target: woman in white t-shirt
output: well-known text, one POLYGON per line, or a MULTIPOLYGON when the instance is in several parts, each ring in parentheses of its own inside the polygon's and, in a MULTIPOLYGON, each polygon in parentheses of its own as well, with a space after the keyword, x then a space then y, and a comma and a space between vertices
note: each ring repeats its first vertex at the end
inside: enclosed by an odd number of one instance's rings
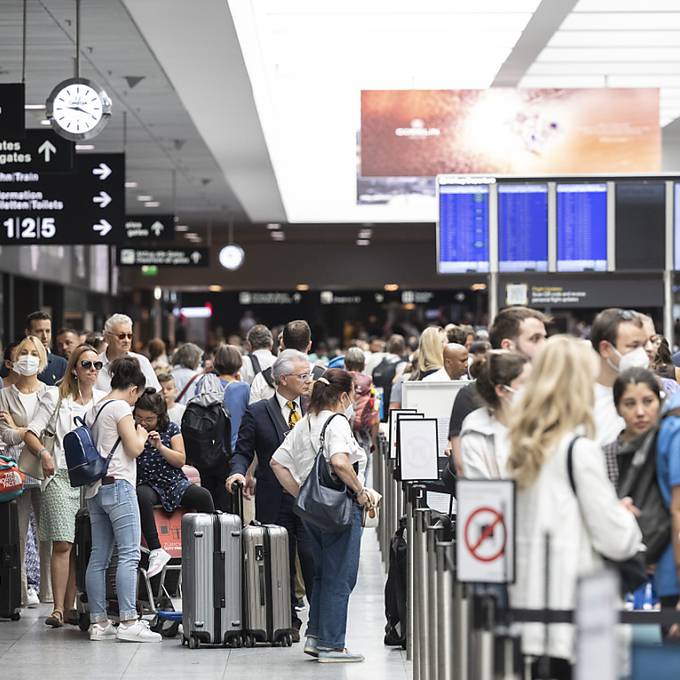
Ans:
MULTIPOLYGON (((0 390, 0 438, 7 448, 8 454, 18 460, 23 448, 23 440, 26 430, 36 411, 39 398, 47 391, 47 386, 36 377, 47 365, 47 353, 41 341, 36 336, 28 336, 18 343, 13 352, 12 371, 18 376, 15 384, 0 390)), ((19 522, 22 598, 22 606, 36 607, 40 602, 34 590, 28 588, 25 561, 25 551, 31 511, 32 510, 38 525, 40 521, 41 493, 39 480, 27 476, 24 483, 24 492, 17 499, 17 505, 19 522)), ((40 544, 40 600, 47 601, 51 599, 49 568, 50 562, 50 543, 43 540, 40 544)))
POLYGON ((161 635, 150 631, 147 621, 137 619, 136 600, 137 569, 140 557, 141 525, 136 492, 136 459, 143 451, 149 433, 140 425, 135 425, 132 409, 144 390, 146 379, 136 358, 124 357, 116 360, 110 365, 111 381, 111 392, 87 413, 85 421, 92 433, 95 445, 102 456, 108 457, 112 452, 106 476, 87 487, 85 495, 90 516, 92 540, 92 549, 86 575, 86 586, 91 619, 90 640, 116 639, 132 642, 160 642, 161 635), (108 618, 106 608, 106 573, 114 543, 119 551, 116 579, 120 624, 117 632, 108 618))
POLYGON ((52 613, 44 620, 47 625, 56 628, 63 626, 64 622, 78 625, 78 614, 74 607, 76 593, 75 572, 75 561, 71 558, 75 535, 75 519, 80 506, 80 489, 71 487, 66 463, 63 442, 64 436, 75 428, 74 418, 81 417, 106 394, 93 388, 102 365, 94 348, 88 345, 80 345, 72 351, 63 380, 59 387, 50 387, 41 397, 35 414, 31 420, 24 438, 25 445, 41 462, 44 478, 42 483, 41 512, 39 531, 40 540, 52 542, 51 571, 54 604, 52 613), (54 435, 54 442, 51 452, 45 448, 46 441, 45 430, 54 435))
POLYGON ((320 446, 320 433, 328 421, 324 442, 324 454, 336 475, 356 497, 353 521, 349 527, 340 532, 324 532, 312 524, 305 522, 314 554, 315 574, 311 600, 305 653, 318 658, 319 662, 361 662, 365 657, 349 652, 345 647, 345 638, 349 597, 356 583, 359 563, 361 535, 361 508, 375 505, 376 493, 364 487, 364 475, 367 459, 366 454, 354 438, 348 419, 352 415, 354 397, 353 380, 350 373, 341 369, 329 369, 314 385, 307 415, 297 424, 272 457, 271 466, 279 481, 286 491, 296 497, 310 472, 320 446))

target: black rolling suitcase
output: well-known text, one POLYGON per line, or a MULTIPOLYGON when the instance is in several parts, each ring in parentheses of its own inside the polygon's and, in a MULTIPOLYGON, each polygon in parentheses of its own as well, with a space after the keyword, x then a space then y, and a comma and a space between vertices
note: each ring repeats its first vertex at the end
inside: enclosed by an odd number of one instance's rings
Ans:
POLYGON ((21 603, 21 574, 18 517, 17 504, 14 500, 0 504, 0 618, 8 618, 12 620, 19 620, 21 603))

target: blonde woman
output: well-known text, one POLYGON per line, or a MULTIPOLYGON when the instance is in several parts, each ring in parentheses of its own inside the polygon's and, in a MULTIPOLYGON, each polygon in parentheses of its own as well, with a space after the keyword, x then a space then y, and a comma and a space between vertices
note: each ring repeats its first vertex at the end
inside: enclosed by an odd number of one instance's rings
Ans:
POLYGON ((39 533, 40 540, 52 542, 51 573, 54 601, 53 610, 44 623, 54 628, 62 627, 64 622, 74 625, 78 623, 77 612, 73 609, 76 594, 75 575, 75 565, 72 554, 75 532, 75 518, 80 506, 80 489, 71 487, 62 443, 64 436, 74 428, 74 417, 81 417, 104 396, 104 392, 93 388, 103 365, 94 348, 88 345, 79 345, 71 354, 64 377, 59 387, 51 387, 41 396, 35 415, 31 420, 24 438, 25 444, 32 453, 40 459, 45 478, 42 484, 41 517, 39 533), (41 438, 46 427, 55 435, 52 454, 45 447, 45 442, 41 438))
POLYGON ((447 336, 443 329, 437 326, 432 326, 425 329, 421 335, 419 342, 416 374, 410 378, 416 380, 421 380, 443 368, 444 363, 443 356, 443 351, 444 345, 447 341, 447 336))
MULTIPOLYGON (((37 409, 39 399, 49 387, 36 377, 48 366, 47 353, 41 341, 36 336, 28 336, 19 342, 15 348, 12 357, 12 370, 16 375, 16 382, 10 386, 0 390, 0 438, 8 448, 9 454, 18 460, 22 449, 25 432, 37 409)), ((31 511, 33 511, 38 526, 40 522, 41 493, 39 481, 26 476, 23 494, 17 499, 19 522, 22 594, 22 606, 37 606, 38 599, 32 590, 29 594, 25 563, 25 549, 31 511)), ((45 601, 51 599, 51 593, 49 573, 50 545, 48 541, 40 541, 40 600, 45 601)))
MULTIPOLYGON (((533 363, 533 368, 512 419, 509 433, 511 446, 508 468, 517 483, 517 581, 510 591, 512 607, 538 609, 574 609, 576 602, 576 586, 579 576, 602 567, 602 556, 617 561, 631 558, 640 549, 641 535, 628 499, 619 502, 607 477, 602 449, 593 441, 594 427, 592 416, 595 378, 599 367, 597 357, 585 342, 565 336, 556 336, 549 339, 533 363), (549 601, 545 602, 544 587, 546 568, 544 557, 547 536, 550 541, 550 580, 549 601), (570 482, 567 465, 568 451, 573 442, 572 456, 575 493, 570 482)), ((547 650, 543 624, 523 624, 522 643, 524 653, 532 656, 549 655, 554 678, 570 678, 573 660, 573 630, 570 624, 549 625, 547 650)))

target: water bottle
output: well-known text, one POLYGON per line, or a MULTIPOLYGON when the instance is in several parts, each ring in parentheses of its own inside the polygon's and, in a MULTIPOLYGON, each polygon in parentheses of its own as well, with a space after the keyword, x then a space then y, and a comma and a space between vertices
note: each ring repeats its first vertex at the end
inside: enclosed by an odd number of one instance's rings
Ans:
POLYGON ((654 601, 653 586, 649 578, 644 587, 644 593, 643 600, 642 609, 646 611, 652 610, 654 606, 654 601))

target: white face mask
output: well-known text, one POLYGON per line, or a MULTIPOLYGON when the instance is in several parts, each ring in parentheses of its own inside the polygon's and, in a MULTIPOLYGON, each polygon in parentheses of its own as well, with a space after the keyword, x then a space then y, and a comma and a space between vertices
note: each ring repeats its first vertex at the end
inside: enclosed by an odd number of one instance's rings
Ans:
POLYGON ((40 362, 38 357, 30 355, 22 355, 13 363, 13 370, 20 375, 25 376, 29 376, 36 375, 38 372, 40 362))
POLYGON ((649 366, 649 358, 643 346, 638 348, 626 354, 622 355, 614 348, 613 349, 620 358, 618 367, 615 367, 610 361, 610 365, 616 370, 621 373, 631 368, 640 368, 647 369, 649 366))
POLYGON ((350 420, 354 417, 355 413, 354 406, 352 402, 350 401, 348 406, 344 409, 344 414, 347 419, 350 420))

